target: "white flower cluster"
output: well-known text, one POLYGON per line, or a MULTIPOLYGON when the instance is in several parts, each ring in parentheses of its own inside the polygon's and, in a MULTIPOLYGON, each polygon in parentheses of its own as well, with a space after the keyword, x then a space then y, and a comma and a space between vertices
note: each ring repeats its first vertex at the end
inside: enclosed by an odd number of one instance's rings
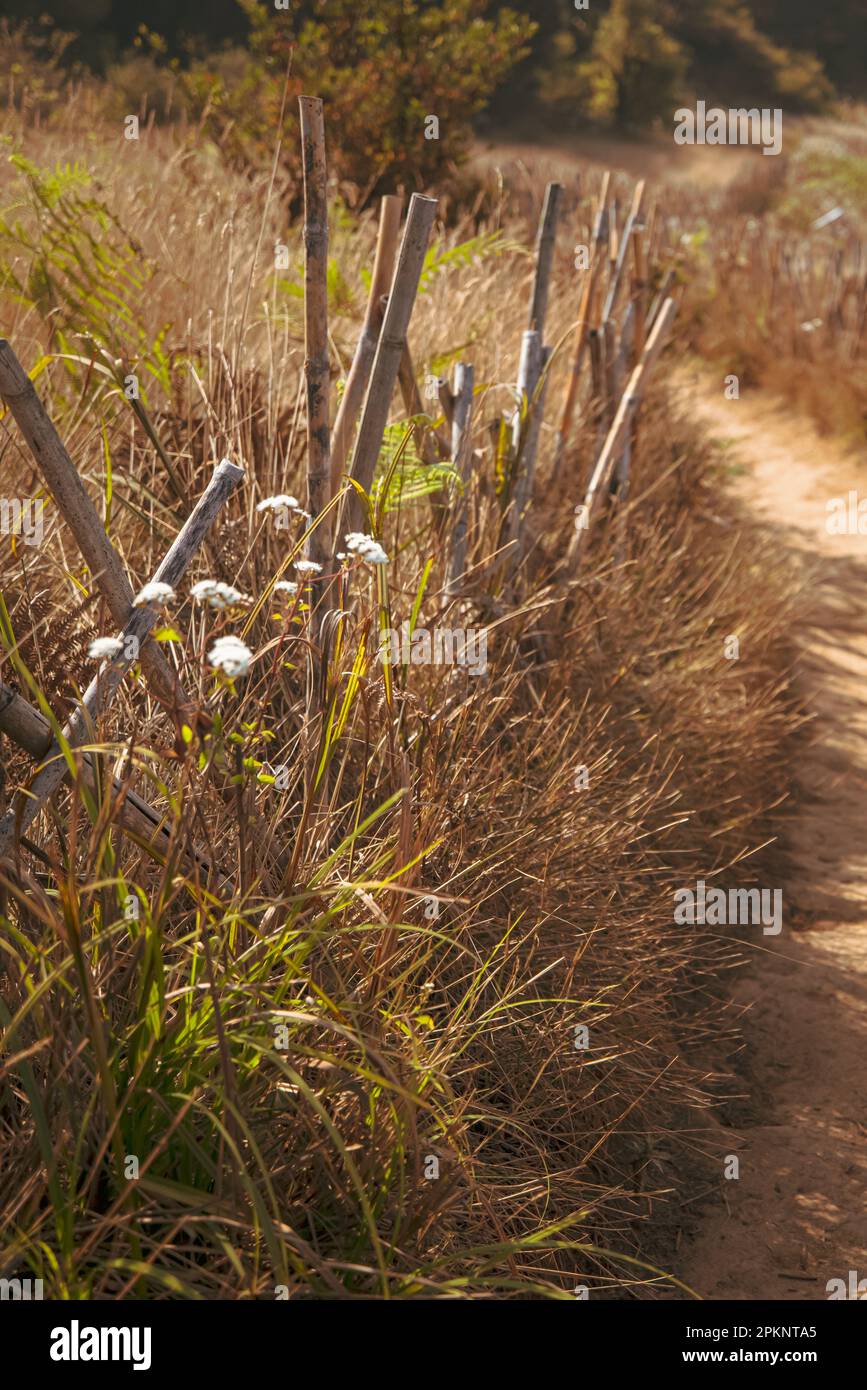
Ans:
POLYGON ((247 675, 254 654, 239 637, 229 635, 216 639, 208 654, 208 659, 211 666, 222 671, 229 677, 235 677, 247 675))
MULTIPOLYGON (((389 564, 389 558, 383 548, 373 537, 361 532, 349 532, 345 538, 348 553, 359 556, 365 562, 375 565, 389 564)), ((347 558, 342 553, 338 558, 347 558)))
POLYGON ((286 494, 278 494, 264 499, 257 504, 256 510, 260 513, 271 512, 282 515, 288 511, 293 511, 307 520, 311 519, 310 515, 300 504, 296 497, 286 494))
POLYGON ((94 639, 88 649, 88 657, 94 660, 110 659, 117 655, 123 648, 123 642, 120 638, 104 636, 94 639))
POLYGON ((175 598, 175 591, 171 585, 158 581, 151 581, 143 586, 132 602, 134 607, 163 607, 175 598))
POLYGON ((219 581, 209 579, 200 581, 191 587, 191 596, 197 603, 207 603, 213 610, 222 610, 232 606, 248 602, 248 597, 232 586, 219 581))

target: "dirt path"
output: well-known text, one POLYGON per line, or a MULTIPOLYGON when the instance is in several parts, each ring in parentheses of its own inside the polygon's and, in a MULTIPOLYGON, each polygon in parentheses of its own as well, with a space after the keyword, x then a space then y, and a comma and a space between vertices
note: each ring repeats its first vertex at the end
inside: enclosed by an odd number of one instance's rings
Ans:
POLYGON ((726 442, 731 461, 745 467, 734 484, 743 499, 806 564, 813 579, 819 622, 803 634, 802 694, 816 716, 815 737, 796 770, 799 818, 791 839, 796 875, 784 889, 784 928, 779 938, 765 937, 766 951, 738 987, 738 1001, 751 1007, 745 1019, 747 1118, 739 1127, 740 1172, 703 1211, 696 1236, 682 1252, 681 1276, 707 1299, 827 1299, 826 1283, 833 1278, 848 1280, 850 1269, 867 1280, 867 536, 827 534, 827 500, 855 491, 867 498, 867 470, 773 403, 745 395, 737 402, 724 399, 723 383, 685 374, 680 383, 685 407, 715 438, 726 442))

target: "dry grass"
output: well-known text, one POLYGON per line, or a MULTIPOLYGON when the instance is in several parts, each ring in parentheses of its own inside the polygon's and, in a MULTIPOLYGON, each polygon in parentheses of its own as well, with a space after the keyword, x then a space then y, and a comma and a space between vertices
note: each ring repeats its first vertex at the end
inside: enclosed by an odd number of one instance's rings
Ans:
POLYGON ((685 286, 690 345, 706 360, 739 377, 743 387, 763 386, 811 416, 823 432, 838 435, 858 447, 867 431, 867 394, 864 367, 867 350, 867 262, 864 255, 864 233, 867 226, 867 128, 862 108, 847 112, 847 120, 812 120, 790 128, 782 158, 754 158, 731 185, 715 194, 673 195, 665 256, 676 266, 685 286), (814 224, 836 207, 843 215, 822 228, 814 224))
MULTIPOLYGON (((545 428, 530 553, 512 589, 497 558, 499 511, 485 421, 507 405, 527 305, 529 228, 502 206, 511 249, 447 259, 419 302, 410 331, 419 372, 462 356, 476 364, 475 441, 484 461, 470 488, 471 575, 449 613, 441 590, 446 556, 425 503, 383 518, 388 584, 356 570, 341 594, 348 618, 332 651, 332 703, 325 708, 328 774, 313 795, 305 778, 313 736, 304 719, 308 613, 300 599, 278 603, 268 587, 300 551, 302 532, 278 532, 254 510, 261 497, 300 490, 305 467, 300 303, 270 270, 275 238, 301 256, 298 230, 281 222, 279 188, 225 171, 207 147, 174 145, 156 129, 135 146, 101 132, 23 129, 7 116, 12 139, 42 169, 76 156, 88 162, 142 278, 106 356, 93 357, 94 299, 61 298, 62 272, 35 308, 4 298, 8 337, 28 368, 50 351, 39 388, 136 583, 147 580, 215 459, 226 454, 250 472, 195 574, 232 582, 256 603, 215 622, 180 596, 170 649, 203 714, 191 744, 178 740, 140 681, 129 681, 94 745, 168 816, 174 852, 164 865, 119 835, 108 794, 91 806, 68 790, 4 874, 0 1218, 0 1274, 30 1270, 54 1297, 272 1298, 278 1285, 299 1296, 564 1296, 582 1282, 598 1293, 653 1297, 672 1284, 652 1267, 659 1237, 698 1166, 719 1156, 708 1110, 725 1090, 736 1034, 723 983, 746 953, 735 939, 672 924, 672 891, 700 876, 766 884, 771 813, 784 793, 790 579, 762 557, 761 538, 730 510, 719 470, 665 401, 664 360, 643 416, 626 522, 604 526, 577 576, 563 570, 572 510, 591 463, 596 432, 582 425, 555 481, 545 428), (488 674, 478 678, 446 666, 408 666, 388 686, 374 650, 383 608, 396 628, 419 597, 425 624, 488 625, 488 674), (202 656, 216 628, 245 633, 257 660, 237 688, 217 685, 202 656), (171 472, 107 372, 125 349, 147 388, 147 413, 171 472), (188 842, 203 843, 235 888, 206 883, 182 866, 188 842), (261 780, 262 761, 289 767, 286 788, 261 780), (741 661, 722 658, 727 634, 741 636, 741 661), (139 921, 124 918, 127 893, 140 897, 139 921), (575 1049, 575 1029, 590 1027, 590 1051, 575 1049), (583 763, 590 786, 576 792, 574 772, 583 763), (439 917, 425 917, 425 896, 439 898, 439 917)), ((2 665, 3 680, 24 683, 22 659, 56 712, 90 674, 83 648, 109 621, 50 502, 43 546, 2 545, 2 590, 16 640, 2 665)), ((371 261, 373 221, 352 224, 333 208, 331 326, 334 359, 346 370, 364 304, 360 270, 371 261)), ((30 496, 38 483, 9 418, 0 435, 4 494, 30 496)), ((552 299, 554 341, 570 322, 579 298, 569 245, 561 244, 552 299)), ((590 204, 569 193, 572 240, 589 240, 590 204)), ((3 166, 3 206, 24 195, 19 175, 3 166)), ((26 208, 20 216, 39 246, 46 230, 26 208)), ((25 768, 13 758, 6 795, 25 768)))

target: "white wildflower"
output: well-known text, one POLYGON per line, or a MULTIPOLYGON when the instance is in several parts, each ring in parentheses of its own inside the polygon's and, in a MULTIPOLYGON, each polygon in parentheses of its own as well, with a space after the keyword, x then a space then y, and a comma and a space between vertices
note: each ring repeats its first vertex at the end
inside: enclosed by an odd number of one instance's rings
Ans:
POLYGON ((215 641, 208 654, 208 659, 211 666, 224 672, 227 676, 234 677, 247 675, 253 654, 243 641, 235 636, 224 636, 215 641))
POLYGON ((317 574, 322 572, 322 565, 313 561, 303 559, 295 562, 295 567, 299 574, 317 574))
POLYGON ((281 580, 275 582, 272 591, 290 594, 295 594, 298 590, 298 584, 291 581, 281 580))
POLYGON ((210 580, 203 580, 192 586, 190 593, 195 602, 206 603, 214 610, 222 610, 231 606, 247 602, 247 597, 234 587, 220 581, 210 580))
POLYGON ((123 648, 123 641, 115 637, 100 637, 93 640, 88 649, 88 655, 91 659, 100 660, 114 658, 123 648))
POLYGON ((175 597, 175 591, 171 585, 158 581, 151 581, 143 586, 132 602, 134 607, 163 607, 175 597))
POLYGON ((280 494, 265 498, 257 504, 256 512, 277 511, 285 509, 297 511, 301 510, 298 499, 293 496, 285 494, 280 494))
POLYGON ((389 564, 389 558, 383 548, 373 537, 361 532, 349 532, 345 537, 348 551, 358 555, 367 563, 380 565, 389 564))

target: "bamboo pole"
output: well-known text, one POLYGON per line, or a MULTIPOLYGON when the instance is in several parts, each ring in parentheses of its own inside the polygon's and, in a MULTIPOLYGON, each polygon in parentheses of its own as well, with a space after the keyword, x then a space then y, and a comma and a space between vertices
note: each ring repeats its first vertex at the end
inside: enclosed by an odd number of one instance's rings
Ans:
POLYGON ((651 332, 662 306, 666 303, 669 297, 669 293, 674 283, 675 271, 670 268, 665 274, 662 282, 647 317, 646 332, 651 332))
MULTIPOLYGON (((123 565, 108 537, 78 472, 40 400, 33 385, 8 342, 0 338, 0 394, 12 413, 63 518, 67 522, 95 582, 102 592, 114 622, 121 627, 127 622, 134 594, 123 565)), ((149 640, 144 644, 141 654, 142 667, 157 698, 171 710, 190 708, 191 703, 171 665, 158 645, 149 640)))
POLYGON ((632 290, 635 313, 635 350, 640 355, 646 340, 646 305, 647 267, 643 228, 637 227, 633 231, 634 275, 632 290))
MULTIPOLYGON (((103 664, 63 729, 64 740, 73 747, 85 742, 98 714, 111 703, 122 680, 159 616, 158 612, 148 607, 133 608, 125 623, 121 638, 124 647, 114 658, 103 664)), ((224 459, 215 469, 208 486, 153 576, 154 581, 177 587, 216 516, 244 473, 242 468, 224 459)), ((69 769, 58 741, 53 740, 42 767, 35 775, 28 792, 18 807, 12 807, 0 821, 0 857, 8 853, 14 841, 27 827, 67 776, 69 769)))
POLYGON ((474 370, 472 364, 458 363, 456 367, 452 429, 452 461, 461 481, 457 513, 453 530, 446 586, 447 596, 453 596, 464 573, 466 561, 466 542, 468 523, 470 469, 472 454, 470 444, 473 408, 474 370))
POLYGON ((576 403, 584 357, 587 346, 594 300, 597 286, 605 260, 605 249, 608 241, 607 206, 610 172, 604 174, 598 201, 593 234, 593 249, 591 261, 581 300, 576 328, 576 338, 572 362, 563 401, 555 448, 555 470, 558 465, 570 430, 576 403))
MULTIPOLYGON (((369 494, 387 422, 393 393, 423 264, 437 207, 436 199, 413 194, 395 269, 353 453, 350 474, 365 492, 369 494)), ((364 501, 354 489, 347 504, 348 530, 361 530, 365 519, 364 501)))
POLYGON ((379 226, 373 272, 365 317, 334 425, 331 444, 331 496, 336 493, 349 453, 352 436, 369 382, 383 317, 382 299, 387 293, 393 272, 403 201, 402 196, 386 195, 381 200, 379 226))
POLYGON ((438 393, 440 405, 447 425, 450 431, 453 423, 454 407, 454 397, 446 379, 440 378, 438 384, 438 393))
POLYGON ((635 413, 640 403, 645 380, 663 347, 676 312, 675 301, 669 298, 662 308, 638 364, 634 370, 624 393, 593 472, 584 499, 582 514, 585 525, 583 529, 574 531, 567 558, 574 564, 580 555, 593 514, 607 482, 612 468, 621 455, 635 413))
POLYGON ((629 250, 634 229, 641 216, 645 192, 645 180, 640 180, 634 192, 633 201, 627 221, 618 249, 602 312, 601 321, 603 325, 612 317, 615 307, 624 268, 629 250))
MULTIPOLYGON (((305 318, 305 373, 307 400, 307 508, 314 521, 324 512, 331 498, 329 415, 329 367, 327 293, 328 235, 327 212, 327 179, 323 104, 320 98, 299 96, 303 166, 304 210, 303 240, 305 249, 304 302, 305 318)), ((321 524, 310 526, 307 543, 307 557, 325 569, 331 559, 327 528, 321 524)))
POLYGON ((559 183, 552 182, 547 185, 545 197, 537 233, 535 252, 535 271, 529 312, 528 329, 538 331, 540 338, 544 335, 557 225, 563 189, 559 183))
POLYGON ((527 410, 522 419, 520 410, 516 412, 513 424, 513 445, 516 455, 514 488, 510 528, 511 538, 517 543, 510 556, 510 566, 514 567, 519 559, 524 518, 531 500, 536 457, 544 406, 545 382, 540 383, 552 349, 541 345, 540 336, 536 331, 528 331, 523 334, 518 386, 522 402, 526 400, 527 410))

